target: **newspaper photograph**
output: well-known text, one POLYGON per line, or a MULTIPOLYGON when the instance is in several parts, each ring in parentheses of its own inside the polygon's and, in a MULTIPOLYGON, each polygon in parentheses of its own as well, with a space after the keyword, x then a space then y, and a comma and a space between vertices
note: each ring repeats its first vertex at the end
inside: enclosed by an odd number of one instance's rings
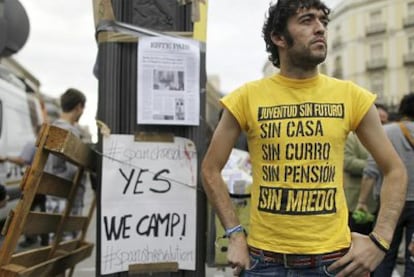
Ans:
POLYGON ((143 37, 139 39, 138 48, 138 66, 137 87, 138 91, 137 100, 137 124, 186 125, 199 126, 200 84, 200 48, 198 42, 188 39, 161 37, 143 37))

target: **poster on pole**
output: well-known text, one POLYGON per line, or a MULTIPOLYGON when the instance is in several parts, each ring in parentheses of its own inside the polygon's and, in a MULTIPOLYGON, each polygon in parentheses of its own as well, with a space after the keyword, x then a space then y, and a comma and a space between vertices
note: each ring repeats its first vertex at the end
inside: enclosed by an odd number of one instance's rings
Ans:
POLYGON ((200 98, 200 46, 198 41, 183 38, 163 37, 143 37, 139 39, 138 48, 138 66, 137 87, 138 91, 137 100, 137 124, 185 125, 199 126, 200 98))
POLYGON ((128 271, 128 265, 170 262, 177 262, 180 270, 195 270, 196 264, 196 195, 197 173, 197 155, 194 143, 187 138, 175 137, 173 142, 140 142, 134 141, 134 135, 111 135, 103 139, 103 152, 100 225, 101 225, 101 249, 100 258, 102 275, 128 271))

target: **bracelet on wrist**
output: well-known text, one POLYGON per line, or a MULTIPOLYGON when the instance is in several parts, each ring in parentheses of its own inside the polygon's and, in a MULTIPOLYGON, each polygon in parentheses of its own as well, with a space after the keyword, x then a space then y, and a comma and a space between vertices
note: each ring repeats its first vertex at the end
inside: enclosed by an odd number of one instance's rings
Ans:
POLYGON ((246 234, 246 232, 244 228, 243 228, 240 224, 236 226, 231 228, 227 228, 225 231, 224 238, 230 238, 232 234, 237 233, 242 233, 246 234))
POLYGON ((381 250, 386 253, 387 253, 390 248, 390 244, 384 239, 374 232, 372 232, 368 235, 372 242, 381 250))

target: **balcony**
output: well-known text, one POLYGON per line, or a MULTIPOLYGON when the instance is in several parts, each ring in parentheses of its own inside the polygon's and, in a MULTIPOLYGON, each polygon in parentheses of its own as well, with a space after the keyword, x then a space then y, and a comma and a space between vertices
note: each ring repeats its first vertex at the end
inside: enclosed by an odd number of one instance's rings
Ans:
POLYGON ((408 53, 403 56, 403 61, 405 65, 412 64, 414 64, 414 53, 408 53))
POLYGON ((403 19, 403 24, 404 28, 406 28, 413 27, 414 25, 414 15, 410 15, 408 16, 403 19))
POLYGON ((378 34, 385 33, 386 31, 386 24, 384 23, 374 23, 376 24, 372 24, 366 27, 366 35, 368 36, 378 34))
POLYGON ((377 59, 372 59, 367 61, 366 64, 366 68, 368 71, 373 70, 377 70, 386 68, 387 64, 387 62, 385 58, 375 58, 377 59))

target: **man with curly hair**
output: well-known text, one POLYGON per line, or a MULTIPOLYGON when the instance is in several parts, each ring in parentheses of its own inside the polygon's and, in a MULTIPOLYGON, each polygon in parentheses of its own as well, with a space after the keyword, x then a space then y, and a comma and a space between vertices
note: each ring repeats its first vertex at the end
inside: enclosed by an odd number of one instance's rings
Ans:
POLYGON ((321 0, 280 0, 270 6, 263 28, 263 34, 270 61, 281 71, 273 76, 247 83, 220 100, 225 110, 213 136, 202 164, 203 184, 208 197, 226 231, 229 244, 227 256, 236 276, 366 276, 377 267, 387 252, 403 205, 407 183, 406 169, 383 130, 374 103, 375 95, 351 82, 331 78, 318 72, 318 65, 325 61, 327 53, 327 31, 330 10, 321 0), (347 136, 351 131, 355 132, 360 140, 376 161, 384 177, 381 195, 381 207, 375 227, 369 236, 350 232, 348 225, 348 212, 343 187, 344 144, 347 136), (225 184, 220 174, 239 135, 243 131, 247 136, 253 175, 249 230, 247 235, 237 216, 225 184))

